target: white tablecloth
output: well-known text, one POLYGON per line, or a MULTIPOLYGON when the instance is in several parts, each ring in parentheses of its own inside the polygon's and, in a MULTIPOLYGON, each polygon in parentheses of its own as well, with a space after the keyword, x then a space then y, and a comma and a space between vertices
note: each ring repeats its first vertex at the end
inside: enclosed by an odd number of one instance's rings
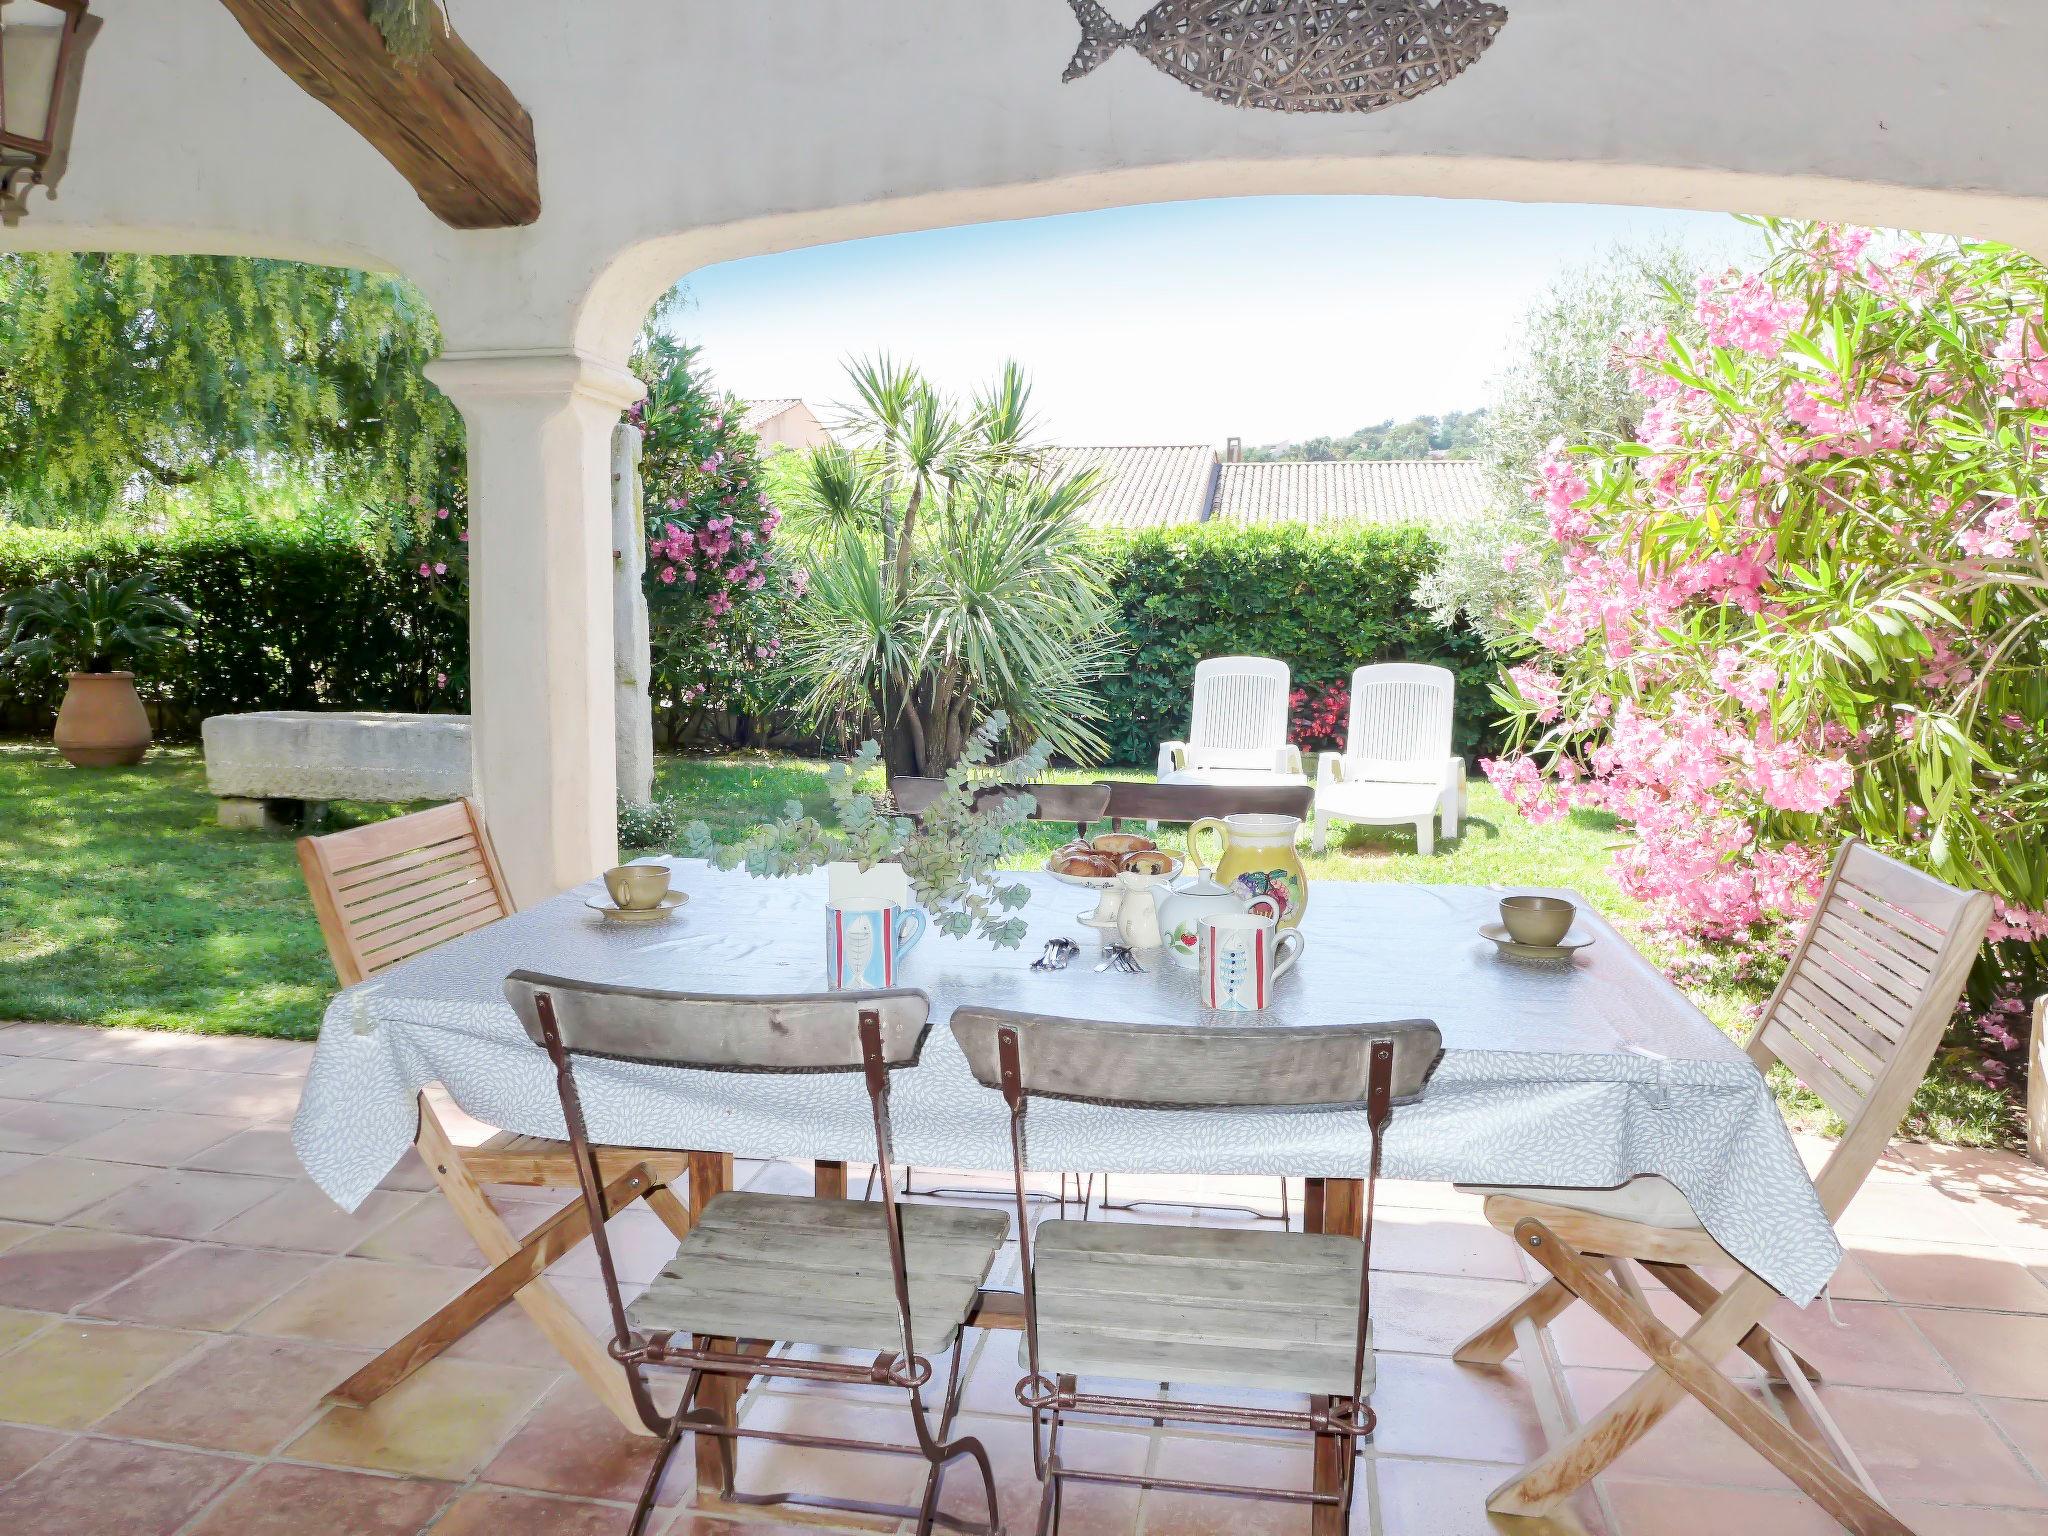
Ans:
MULTIPOLYGON (((1272 1009, 1256 1017, 1278 1023, 1428 1017, 1440 1025, 1446 1050, 1421 1102, 1396 1111, 1383 1166, 1388 1176, 1491 1184, 1613 1186, 1639 1174, 1660 1174, 1683 1190, 1711 1235, 1793 1301, 1810 1301, 1835 1270, 1841 1251, 1764 1080, 1744 1055, 1590 909, 1580 921, 1598 940, 1567 964, 1503 958, 1475 930, 1496 915, 1497 892, 1480 887, 1318 883, 1311 889, 1303 960, 1276 983, 1272 1009)), ((516 1133, 565 1135, 550 1067, 501 997, 500 982, 513 969, 684 990, 768 993, 819 989, 823 970, 822 878, 764 881, 675 860, 676 883, 692 900, 671 923, 649 927, 609 925, 584 905, 596 882, 409 960, 333 999, 293 1129, 294 1143, 310 1175, 344 1207, 357 1206, 413 1141, 417 1090, 439 1080, 468 1114, 516 1133)), ((1000 1095, 975 1083, 944 1022, 962 1002, 1148 1023, 1205 1018, 1192 976, 1154 951, 1147 974, 1094 971, 1093 935, 1073 922, 1090 894, 1033 874, 1027 943, 1016 952, 932 934, 904 961, 899 981, 929 993, 936 1023, 918 1066, 898 1075, 892 1098, 898 1160, 922 1166, 1007 1170, 1007 1121, 1000 1095), (1064 933, 1090 946, 1063 972, 1030 970, 1046 939, 1064 933)), ((578 1067, 593 1137, 603 1142, 727 1151, 746 1156, 871 1160, 872 1128, 858 1074, 761 1077, 588 1061, 578 1067)), ((1126 1172, 1362 1177, 1368 1143, 1359 1113, 1138 1112, 1050 1102, 1033 1107, 1031 1145, 1036 1166, 1126 1172)))

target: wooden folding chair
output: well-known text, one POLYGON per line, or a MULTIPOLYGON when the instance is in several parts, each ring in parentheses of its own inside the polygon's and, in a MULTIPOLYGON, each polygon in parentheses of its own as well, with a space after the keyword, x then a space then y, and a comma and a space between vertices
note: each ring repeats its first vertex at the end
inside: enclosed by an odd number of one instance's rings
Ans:
MULTIPOLYGON (((1550 1274, 1524 1300, 1460 1344, 1453 1357, 1464 1363, 1499 1363, 1521 1352, 1552 1447, 1489 1496, 1488 1509, 1503 1515, 1544 1515, 1601 1473, 1690 1394, 1857 1536, 1908 1536, 1811 1388, 1820 1374, 1762 1326, 1777 1293, 1713 1241, 1676 1187, 1647 1176, 1613 1190, 1523 1189, 1489 1191, 1484 1214, 1550 1274), (1653 1367, 1588 1422, 1575 1421, 1546 1326, 1575 1301, 1583 1301, 1653 1361, 1653 1367), (1717 1361, 1738 1347, 1790 1394, 1812 1433, 1800 1433, 1722 1375, 1717 1361), (1639 1263, 1699 1316, 1682 1337, 1653 1315, 1629 1266, 1639 1263), (1709 1266, 1738 1272, 1724 1291, 1700 1273, 1709 1266)), ((1875 1165, 1920 1084, 1978 953, 1993 908, 1989 895, 1960 891, 1851 840, 1838 853, 1809 924, 1746 1050, 1761 1069, 1781 1061, 1846 1122, 1846 1131, 1814 1182, 1829 1220, 1839 1219, 1875 1165)))
MULTIPOLYGON (((329 1400, 366 1407, 475 1327, 508 1300, 516 1300, 580 1375, 631 1429, 642 1428, 623 1373, 543 1276, 548 1265, 591 1235, 584 1205, 572 1201, 521 1242, 507 1227, 481 1188, 485 1183, 576 1189, 580 1183, 570 1142, 501 1132, 475 1148, 458 1148, 424 1092, 419 1098, 418 1153, 464 1226, 493 1266, 481 1279, 334 1390, 329 1400)), ((515 908, 478 805, 467 799, 390 820, 297 842, 299 858, 337 976, 343 986, 355 985, 411 956, 509 915, 515 908)), ((621 1196, 644 1198, 679 1238, 689 1230, 690 1215, 667 1186, 683 1178, 689 1155, 677 1151, 602 1147, 595 1149, 605 1179, 627 1181, 621 1196)))

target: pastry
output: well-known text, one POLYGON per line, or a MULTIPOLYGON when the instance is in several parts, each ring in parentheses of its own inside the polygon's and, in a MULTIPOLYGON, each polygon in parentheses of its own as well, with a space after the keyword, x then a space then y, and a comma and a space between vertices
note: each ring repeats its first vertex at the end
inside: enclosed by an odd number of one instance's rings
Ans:
POLYGON ((1070 852, 1064 850, 1054 855, 1049 866, 1056 873, 1091 878, 1108 878, 1115 876, 1118 867, 1115 858, 1109 855, 1095 852, 1070 852))
POLYGON ((1175 868, 1175 861, 1172 856, 1156 848, 1137 850, 1123 854, 1120 859, 1120 868, 1125 871, 1148 875, 1168 874, 1175 868))
POLYGON ((1157 844, 1151 839, 1135 833, 1119 832, 1111 832, 1098 835, 1091 840, 1093 851, 1119 856, 1134 852, 1156 849, 1157 844))

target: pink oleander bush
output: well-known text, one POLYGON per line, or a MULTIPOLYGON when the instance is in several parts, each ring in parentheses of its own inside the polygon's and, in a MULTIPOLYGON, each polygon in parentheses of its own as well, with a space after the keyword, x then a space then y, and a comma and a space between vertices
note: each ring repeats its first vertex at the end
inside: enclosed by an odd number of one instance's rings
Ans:
POLYGON ((2008 246, 1969 242, 1915 243, 1862 230, 1770 222, 1762 268, 1701 279, 1685 322, 1623 343, 1623 362, 1648 404, 1634 441, 1553 445, 1533 485, 1562 562, 1496 695, 1512 716, 1511 749, 1484 767, 1511 804, 1539 821, 1583 808, 1613 813, 1634 835, 1617 859, 1620 882, 1677 932, 1740 949, 1782 946, 1810 909, 1833 848, 1852 833, 1946 880, 1994 893, 1998 914, 1952 1043, 1982 1083, 2007 1086, 2024 1057, 2025 997, 2040 988, 2048 929, 2048 558, 2043 476, 2048 452, 2048 271, 2008 246))

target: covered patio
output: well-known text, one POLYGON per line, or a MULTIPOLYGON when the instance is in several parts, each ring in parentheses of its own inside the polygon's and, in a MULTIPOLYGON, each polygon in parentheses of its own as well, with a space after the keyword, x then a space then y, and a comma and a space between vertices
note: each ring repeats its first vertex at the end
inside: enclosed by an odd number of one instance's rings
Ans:
MULTIPOLYGON (((187 1536, 613 1535, 623 1530, 653 1443, 627 1433, 521 1313, 509 1308, 367 1412, 323 1404, 323 1394, 476 1277, 483 1261, 416 1161, 400 1166, 352 1216, 338 1211, 299 1169, 287 1132, 311 1046, 16 1023, 0 1030, 0 1527, 27 1533, 108 1531, 187 1536)), ((1825 1305, 1780 1308, 1770 1324, 1827 1376, 1821 1394, 1898 1515, 1924 1536, 2021 1536, 2048 1528, 2048 1177, 2016 1155, 1897 1145, 1839 1225, 1848 1254, 1825 1305)), ((1520 1259, 1466 1197, 1439 1186, 1385 1181, 1375 1254, 1381 1434, 1368 1451, 1354 1532, 1451 1536, 1517 1529, 1608 1536, 1683 1536, 1742 1529, 1819 1536, 1838 1527, 1693 1403, 1679 1410, 1603 1479, 1615 1522, 1584 1494, 1554 1520, 1488 1521, 1485 1494, 1545 1444, 1520 1368, 1454 1365, 1449 1350, 1524 1288, 1520 1259)), ((1083 1431, 1090 1453, 1130 1470, 1279 1482, 1301 1475, 1308 1453, 1295 1439, 1136 1427, 1083 1431)), ((1298 1530, 1299 1511, 1153 1490, 1078 1489, 1063 1528, 1074 1535, 1298 1530)), ((990 1447, 1006 1512, 1028 1512, 1037 1498, 1010 1334, 988 1333, 969 1361, 962 1424, 990 1447)), ((746 1481, 897 1502, 915 1492, 916 1468, 875 1458, 761 1448, 746 1463, 746 1481)), ((1644 1359, 1582 1308, 1557 1324, 1555 1341, 1580 1412, 1589 1415, 1640 1373, 1644 1359)), ((745 1422, 826 1433, 887 1435, 895 1408, 803 1386, 751 1393, 745 1422)), ((775 1512, 697 1514, 684 1459, 672 1468, 653 1529, 669 1536, 738 1536, 797 1528, 775 1512)), ((674 1246, 660 1222, 638 1207, 612 1225, 634 1293, 674 1246)), ((598 1328, 603 1301, 587 1245, 549 1272, 577 1311, 598 1328)), ((497 1206, 516 1232, 537 1225, 568 1192, 502 1190, 497 1206)), ((811 1183, 807 1165, 741 1162, 743 1188, 803 1193, 811 1183)), ((976 1482, 964 1468, 948 1481, 945 1508, 972 1517, 976 1482)), ((1145 1194, 1217 1196, 1221 1186, 1157 1180, 1145 1194)), ((445 1106, 466 1141, 489 1132, 445 1106)), ((1676 1321, 1682 1308, 1659 1291, 1656 1310, 1676 1321)), ((1251 1180, 1227 1194, 1270 1200, 1251 1180)))

